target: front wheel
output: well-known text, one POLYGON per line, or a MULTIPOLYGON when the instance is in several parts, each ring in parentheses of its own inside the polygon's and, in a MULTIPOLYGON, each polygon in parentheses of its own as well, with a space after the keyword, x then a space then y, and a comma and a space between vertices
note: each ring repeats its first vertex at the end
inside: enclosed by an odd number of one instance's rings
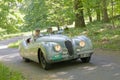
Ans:
POLYGON ((47 63, 42 53, 40 56, 40 60, 42 68, 46 70, 48 70, 50 68, 50 64, 47 63))
POLYGON ((81 61, 84 63, 88 63, 90 61, 91 57, 84 57, 86 58, 81 58, 81 61))

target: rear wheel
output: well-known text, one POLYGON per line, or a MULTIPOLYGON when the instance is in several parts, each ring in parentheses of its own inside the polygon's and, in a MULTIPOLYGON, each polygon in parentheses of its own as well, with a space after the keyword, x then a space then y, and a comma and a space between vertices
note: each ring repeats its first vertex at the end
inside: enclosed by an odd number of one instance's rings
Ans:
POLYGON ((86 58, 81 58, 81 61, 84 63, 88 63, 90 61, 91 57, 84 57, 86 58))
POLYGON ((43 54, 40 54, 40 59, 41 65, 43 69, 48 70, 50 68, 50 64, 46 62, 45 58, 44 58, 43 54))
POLYGON ((30 62, 30 60, 26 58, 23 57, 24 61, 26 62, 30 62))

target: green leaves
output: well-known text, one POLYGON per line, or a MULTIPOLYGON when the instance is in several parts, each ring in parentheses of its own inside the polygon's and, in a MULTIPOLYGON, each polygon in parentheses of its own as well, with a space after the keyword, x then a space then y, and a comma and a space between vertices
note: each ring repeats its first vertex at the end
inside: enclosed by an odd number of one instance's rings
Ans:
POLYGON ((15 0, 8 0, 10 1, 6 0, 2 0, 1 2, 0 0, 0 26, 1 28, 6 30, 6 33, 12 33, 20 31, 18 30, 20 26, 18 26, 22 24, 21 14, 19 12, 19 3, 15 0))
POLYGON ((31 29, 36 29, 34 28, 39 27, 44 28, 42 27, 46 26, 46 20, 47 14, 46 16, 47 11, 46 7, 45 2, 44 0, 33 0, 29 1, 24 1, 25 7, 21 7, 24 8, 23 11, 25 14, 25 18, 24 16, 25 21, 25 25, 26 23, 25 27, 29 27, 27 29, 27 31, 31 29))
POLYGON ((58 26, 62 26, 73 22, 74 20, 73 4, 73 1, 61 0, 32 0, 28 1, 24 0, 24 3, 22 4, 25 4, 23 8, 22 6, 22 12, 26 13, 25 14, 25 18, 24 16, 25 22, 26 25, 24 26, 30 28, 27 30, 31 29, 35 29, 36 27, 45 28, 43 27, 58 26))
MULTIPOLYGON (((35 29, 37 27, 41 28, 45 28, 53 26, 58 26, 71 25, 76 19, 77 17, 78 22, 76 23, 80 24, 78 23, 82 24, 83 22, 83 20, 84 18, 86 23, 91 22, 95 20, 96 20, 100 21, 103 17, 103 6, 104 0, 103 2, 100 0, 0 0, 0 28, 4 29, 6 32, 7 33, 12 33, 17 32, 21 30, 23 31, 27 31, 35 29), (81 1, 81 3, 79 2, 76 5, 75 2, 76 1, 81 1), (83 19, 80 19, 80 16, 83 15, 83 19), (77 8, 78 6, 77 10, 73 9, 75 8, 75 4, 77 8), (76 17, 76 14, 78 14, 80 15, 76 17), (82 5, 84 7, 79 7, 82 5), (83 10, 83 12, 80 11, 83 10), (24 20, 23 18, 24 16, 24 20), (88 20, 89 18, 89 22, 88 20)), ((108 13, 108 17, 112 17, 111 13, 115 14, 114 15, 114 16, 119 15, 120 11, 120 0, 113 0, 114 5, 113 6, 113 11, 111 8, 111 4, 112 4, 111 0, 107 0, 106 2, 106 6, 108 11, 105 11, 108 13)))

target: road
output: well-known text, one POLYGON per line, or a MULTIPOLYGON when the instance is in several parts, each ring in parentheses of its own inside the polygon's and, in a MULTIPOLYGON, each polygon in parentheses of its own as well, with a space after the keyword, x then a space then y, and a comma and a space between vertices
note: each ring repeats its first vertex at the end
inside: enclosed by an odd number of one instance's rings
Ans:
POLYGON ((21 37, 16 37, 14 38, 9 39, 2 41, 0 41, 0 62, 1 60, 4 64, 12 69, 19 71, 24 75, 27 80, 120 80, 120 51, 112 51, 97 49, 95 49, 95 51, 90 62, 85 64, 81 63, 80 60, 69 62, 65 62, 54 64, 53 65, 52 69, 47 71, 43 70, 40 65, 34 62, 27 63, 23 61, 19 54, 19 50, 17 49, 11 48, 7 48, 7 45, 12 42, 17 41, 19 39, 21 39, 21 37))

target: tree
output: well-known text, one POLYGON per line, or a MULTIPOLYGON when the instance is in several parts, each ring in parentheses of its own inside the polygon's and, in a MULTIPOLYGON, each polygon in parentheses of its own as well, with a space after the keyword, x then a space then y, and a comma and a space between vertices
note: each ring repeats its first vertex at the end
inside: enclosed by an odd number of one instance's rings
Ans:
POLYGON ((96 5, 95 8, 97 21, 100 21, 101 19, 101 7, 100 3, 101 5, 101 0, 95 0, 96 5))
POLYGON ((92 22, 92 14, 94 5, 94 1, 92 0, 84 0, 83 2, 83 6, 85 11, 84 12, 88 17, 89 18, 89 22, 92 22))
POLYGON ((6 33, 13 33, 18 31, 20 30, 18 30, 20 26, 19 26, 22 22, 22 20, 19 13, 19 9, 17 8, 19 8, 18 4, 19 6, 18 1, 14 0, 8 0, 10 1, 6 0, 2 0, 1 2, 0 0, 0 26, 1 28, 6 30, 6 33))
POLYGON ((109 0, 102 0, 102 18, 104 22, 108 22, 109 21, 107 8, 107 1, 109 0))
POLYGON ((47 5, 46 3, 48 10, 47 16, 48 15, 47 19, 50 24, 51 25, 59 27, 60 25, 64 25, 65 24, 66 14, 65 16, 66 11, 65 13, 66 9, 64 6, 65 6, 64 1, 65 0, 47 0, 47 5))
POLYGON ((73 1, 71 0, 70 1, 64 0, 30 0, 28 1, 24 0, 24 3, 22 4, 23 6, 21 9, 22 12, 25 13, 25 18, 24 16, 25 24, 24 26, 28 27, 32 29, 37 27, 44 28, 54 26, 62 26, 70 24, 74 21, 73 3, 73 1))
POLYGON ((90 8, 87 8, 88 15, 89 19, 89 22, 92 22, 92 19, 91 12, 90 8))
POLYGON ((74 4, 75 8, 74 6, 75 12, 75 27, 85 27, 84 15, 83 10, 83 5, 82 0, 74 0, 74 4))
POLYGON ((70 1, 64 0, 46 0, 46 4, 48 11, 47 16, 48 14, 47 20, 50 24, 48 25, 59 26, 57 27, 67 25, 72 23, 74 20, 73 4, 73 1, 71 0, 70 1))
POLYGON ((45 4, 45 0, 28 0, 30 1, 24 0, 22 5, 23 5, 21 8, 21 12, 25 14, 24 19, 25 21, 23 30, 24 29, 25 30, 26 28, 27 31, 30 30, 34 29, 39 27, 42 28, 46 26, 47 26, 46 19, 47 21, 47 9, 45 4))

